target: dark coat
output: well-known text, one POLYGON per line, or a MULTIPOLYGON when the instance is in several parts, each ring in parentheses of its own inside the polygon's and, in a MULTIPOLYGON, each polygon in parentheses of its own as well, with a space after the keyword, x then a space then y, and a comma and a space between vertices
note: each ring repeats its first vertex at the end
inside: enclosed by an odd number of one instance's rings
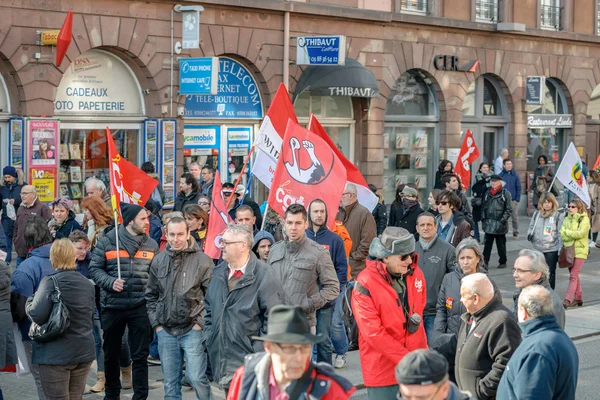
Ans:
POLYGON ((461 318, 462 322, 457 339, 458 343, 455 361, 455 373, 457 384, 462 391, 469 391, 477 398, 482 400, 495 399, 499 382, 509 360, 521 342, 521 332, 517 321, 509 310, 502 303, 501 296, 495 296, 489 303, 473 315, 465 313, 461 318), (477 323, 467 336, 467 322, 473 318, 477 323))
POLYGON ((149 220, 150 224, 150 228, 149 235, 155 242, 159 243, 162 236, 162 223, 161 219, 157 216, 153 214, 150 214, 149 220))
POLYGON ((489 188, 489 178, 479 180, 471 187, 473 199, 472 199, 473 221, 478 222, 482 220, 482 213, 483 199, 485 194, 489 188), (475 205, 479 203, 481 205, 475 205))
POLYGON ((120 224, 118 230, 114 228, 106 231, 95 247, 90 265, 90 275, 98 287, 102 288, 101 295, 101 308, 120 309, 131 309, 145 303, 145 294, 151 262, 158 251, 158 244, 146 234, 134 237, 120 224), (117 257, 120 257, 121 277, 125 282, 123 291, 119 292, 113 291, 113 285, 118 276, 117 263, 117 257), (119 235, 120 254, 116 250, 116 235, 117 230, 119 235))
POLYGON ((74 212, 70 210, 69 211, 67 218, 62 224, 57 224, 53 218, 50 222, 49 225, 51 231, 55 232, 54 235, 55 240, 63 238, 68 238, 72 231, 76 230, 83 231, 83 229, 80 224, 76 221, 74 212))
POLYGON ((200 179, 201 188, 200 189, 200 194, 204 196, 208 196, 211 200, 212 199, 212 195, 214 183, 214 177, 210 182, 206 183, 204 182, 200 179))
POLYGON ((554 315, 537 318, 521 323, 521 329, 523 333, 523 340, 510 359, 498 387, 497 398, 509 400, 532 399, 565 400, 574 400, 577 386, 579 363, 578 352, 573 342, 558 324, 554 315))
POLYGON ((236 369, 243 365, 245 356, 252 353, 263 351, 263 342, 252 340, 250 336, 263 336, 267 334, 268 316, 269 311, 274 305, 283 304, 283 289, 281 283, 276 277, 273 267, 258 260, 252 252, 244 274, 230 293, 228 287, 228 262, 223 262, 214 268, 212 277, 205 300, 206 313, 205 318, 205 337, 215 382, 222 388, 227 388, 230 384, 236 369))
POLYGON ((372 212, 374 218, 376 223, 377 229, 377 236, 381 235, 387 226, 387 214, 386 207, 384 203, 380 203, 378 202, 372 212))
POLYGON ((511 201, 512 203, 512 198, 508 190, 502 189, 492 196, 491 187, 486 193, 483 201, 482 212, 483 230, 486 234, 505 235, 508 231, 508 222, 511 216, 512 210, 511 201))
POLYGON ((193 238, 190 238, 186 249, 179 251, 173 251, 170 245, 155 257, 150 267, 148 282, 145 295, 149 319, 153 329, 160 326, 173 336, 181 336, 188 332, 196 324, 202 328, 204 324, 204 300, 211 277, 213 265, 212 259, 202 252, 193 238))
POLYGON ((198 202, 198 198, 201 196, 201 192, 191 192, 187 196, 182 192, 178 192, 176 197, 174 206, 173 211, 178 211, 182 212, 184 207, 189 204, 196 204, 196 206, 198 202))
POLYGON ((60 365, 83 364, 95 360, 95 342, 93 334, 93 316, 95 305, 95 289, 92 283, 75 270, 60 270, 43 279, 34 297, 30 297, 27 302, 27 314, 31 320, 40 325, 47 322, 52 312, 53 304, 54 283, 50 276, 55 277, 64 303, 69 313, 70 322, 66 330, 60 337, 50 341, 38 343, 34 340, 32 344, 32 358, 33 364, 55 364, 60 365))
POLYGON ((14 337, 12 328, 13 322, 11 315, 10 299, 11 287, 11 267, 3 261, 0 261, 0 369, 1 369, 8 365, 15 365, 18 361, 14 337))
POLYGON ((519 175, 513 170, 509 171, 503 170, 500 174, 503 180, 506 184, 504 188, 510 192, 511 196, 514 201, 519 202, 521 194, 522 189, 519 175))
POLYGON ((417 219, 420 214, 424 212, 418 203, 408 209, 404 209, 403 212, 395 222, 395 224, 389 226, 394 226, 403 228, 407 230, 414 235, 417 240, 419 236, 416 229, 417 219))
POLYGON ((36 199, 34 203, 31 207, 26 207, 22 204, 17 210, 17 218, 15 224, 13 235, 13 243, 18 256, 25 258, 27 257, 28 251, 27 245, 25 244, 24 233, 27 222, 37 216, 41 217, 45 222, 52 218, 52 213, 48 206, 36 199))
POLYGON ((403 210, 402 201, 398 199, 397 199, 392 202, 388 218, 388 226, 396 226, 396 222, 400 219, 403 214, 403 210))
MULTIPOLYGON (((548 290, 551 293, 554 312, 554 314, 559 325, 564 329, 565 325, 566 315, 562 300, 558 294, 552 289, 548 280, 544 279, 533 283, 542 286, 548 290)), ((513 295, 513 305, 511 310, 514 316, 518 319, 518 300, 520 296, 522 289, 518 289, 513 295)))
POLYGON ((415 253, 419 255, 419 266, 422 271, 425 278, 427 303, 424 311, 424 315, 436 315, 436 307, 441 286, 445 276, 455 270, 457 266, 455 251, 454 247, 450 244, 444 241, 434 237, 431 244, 428 249, 424 249, 421 240, 417 241, 415 247, 415 253))
POLYGON ((2 227, 6 235, 12 237, 15 221, 9 218, 6 211, 6 205, 8 204, 3 201, 5 199, 14 199, 14 204, 15 212, 18 210, 21 203, 21 198, 20 196, 21 190, 24 185, 19 185, 17 180, 12 184, 8 185, 4 180, 0 186, 1 217, 2 227))

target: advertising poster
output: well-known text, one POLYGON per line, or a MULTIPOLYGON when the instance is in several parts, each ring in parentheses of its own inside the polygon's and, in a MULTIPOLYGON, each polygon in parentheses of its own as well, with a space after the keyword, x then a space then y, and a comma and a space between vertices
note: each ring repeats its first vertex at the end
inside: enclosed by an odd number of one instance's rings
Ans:
POLYGON ((29 139, 30 167, 39 166, 56 166, 57 162, 57 142, 59 130, 59 124, 58 120, 44 119, 28 119, 28 125, 29 139))
POLYGON ((176 120, 163 120, 161 123, 161 140, 162 150, 161 171, 164 193, 165 191, 165 202, 163 207, 168 209, 173 208, 177 189, 175 174, 176 174, 175 158, 176 144, 176 120))
POLYGON ((10 165, 15 166, 13 167, 23 168, 23 160, 24 156, 23 151, 23 146, 24 142, 23 131, 24 120, 21 118, 10 118, 10 140, 9 159, 10 165))
POLYGON ((56 197, 56 187, 57 179, 55 167, 32 167, 30 171, 30 182, 36 189, 38 200, 44 203, 51 203, 56 197))
MULTIPOLYGON (((249 153, 251 145, 251 127, 227 127, 227 134, 228 158, 228 174, 227 181, 235 184, 238 180, 242 171, 243 165, 249 153)), ((239 181, 241 185, 247 186, 248 178, 248 171, 251 169, 250 162, 239 181)))
POLYGON ((144 135, 145 144, 144 149, 145 153, 144 157, 144 161, 148 161, 152 163, 156 169, 158 158, 158 121, 154 120, 146 120, 144 123, 144 135))

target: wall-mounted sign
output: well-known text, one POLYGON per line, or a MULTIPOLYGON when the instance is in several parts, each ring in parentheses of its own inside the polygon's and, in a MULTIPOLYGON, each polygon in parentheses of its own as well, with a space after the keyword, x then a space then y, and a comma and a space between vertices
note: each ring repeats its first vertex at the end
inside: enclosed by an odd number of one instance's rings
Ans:
POLYGON ((218 147, 220 144, 219 138, 220 126, 208 126, 186 125, 184 127, 184 137, 183 148, 209 148, 218 147))
POLYGON ((29 149, 28 166, 30 167, 29 176, 29 181, 35 187, 38 194, 38 199, 42 202, 52 202, 56 197, 57 186, 58 156, 59 121, 56 119, 33 119, 27 118, 27 133, 29 149))
POLYGON ((182 49, 195 49, 199 48, 200 28, 200 14, 198 10, 191 10, 182 12, 182 49))
POLYGON ((60 32, 60 30, 49 30, 45 31, 42 31, 40 37, 41 43, 44 45, 57 45, 58 40, 58 36, 60 32))
POLYGON ((542 104, 544 96, 545 82, 545 77, 541 76, 530 76, 526 78, 526 104, 531 104, 533 105, 538 104, 542 104))
POLYGON ((19 117, 15 118, 9 118, 9 144, 8 148, 9 152, 9 156, 8 158, 10 165, 24 169, 24 136, 23 132, 24 126, 24 119, 19 117))
POLYGON ((219 67, 219 59, 216 57, 207 57, 203 58, 185 58, 180 60, 180 85, 179 92, 183 95, 210 94, 216 95, 217 91, 219 67))
POLYGON ((144 115, 144 109, 141 89, 132 71, 117 57, 103 51, 91 50, 77 57, 66 71, 57 90, 56 98, 54 105, 55 114, 60 115, 102 114, 123 115, 144 115))
POLYGON ((568 114, 534 114, 536 115, 528 114, 528 128, 571 128, 573 125, 573 119, 572 115, 568 114))
POLYGON ((458 56, 440 55, 436 55, 433 60, 434 68, 438 70, 449 71, 476 72, 479 65, 479 60, 473 60, 461 65, 458 56))
POLYGON ((219 57, 218 87, 217 95, 190 95, 186 96, 184 118, 237 119, 263 119, 263 106, 259 87, 257 82, 248 69, 236 60, 226 57, 219 57))
POLYGON ((345 65, 346 36, 338 35, 336 36, 323 36, 297 37, 297 44, 296 65, 345 65))

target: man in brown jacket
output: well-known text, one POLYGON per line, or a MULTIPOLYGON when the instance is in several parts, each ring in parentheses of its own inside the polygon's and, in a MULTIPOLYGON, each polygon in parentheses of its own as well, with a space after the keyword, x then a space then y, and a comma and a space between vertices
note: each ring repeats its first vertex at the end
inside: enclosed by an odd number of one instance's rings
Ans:
POLYGON ((352 279, 356 278, 361 271, 366 267, 365 260, 369 253, 369 248, 373 239, 377 236, 376 224, 371 212, 365 207, 358 203, 356 184, 347 183, 342 196, 342 203, 346 211, 346 216, 343 222, 352 240, 352 246, 349 259, 352 279))
POLYGON ((15 250, 18 256, 17 257, 17 268, 21 262, 25 260, 28 254, 28 249, 25 243, 24 235, 25 227, 28 221, 32 219, 37 215, 46 221, 52 217, 52 213, 48 206, 42 203, 38 200, 35 186, 27 185, 22 188, 20 193, 21 199, 21 204, 17 210, 16 221, 13 234, 15 250))

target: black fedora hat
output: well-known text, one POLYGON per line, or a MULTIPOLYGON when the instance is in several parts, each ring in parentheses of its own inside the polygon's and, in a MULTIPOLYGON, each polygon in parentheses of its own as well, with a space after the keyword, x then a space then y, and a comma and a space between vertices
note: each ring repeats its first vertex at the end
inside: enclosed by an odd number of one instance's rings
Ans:
POLYGON ((258 337, 253 335, 252 340, 264 341, 285 344, 314 344, 322 341, 326 338, 323 334, 315 335, 311 334, 309 324, 301 308, 287 305, 277 305, 270 310, 268 318, 268 328, 267 335, 258 337))

